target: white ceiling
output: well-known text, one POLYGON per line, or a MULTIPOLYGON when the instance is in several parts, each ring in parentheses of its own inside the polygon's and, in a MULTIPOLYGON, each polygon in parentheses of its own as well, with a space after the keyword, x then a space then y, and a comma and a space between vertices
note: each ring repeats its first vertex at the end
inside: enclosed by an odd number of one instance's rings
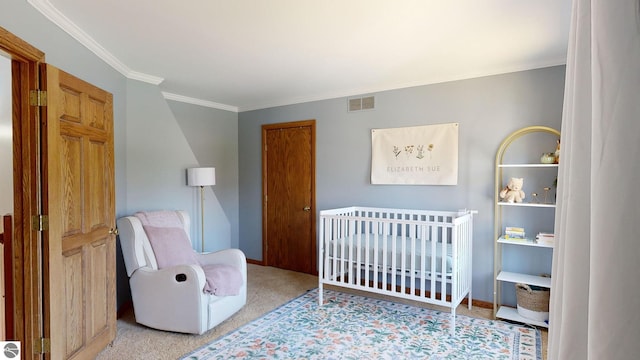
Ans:
POLYGON ((32 5, 127 77, 158 84, 167 97, 235 111, 243 111, 322 99, 374 93, 379 91, 565 64, 570 21, 571 0, 460 0, 454 1, 416 0, 142 0, 28 0, 32 5))

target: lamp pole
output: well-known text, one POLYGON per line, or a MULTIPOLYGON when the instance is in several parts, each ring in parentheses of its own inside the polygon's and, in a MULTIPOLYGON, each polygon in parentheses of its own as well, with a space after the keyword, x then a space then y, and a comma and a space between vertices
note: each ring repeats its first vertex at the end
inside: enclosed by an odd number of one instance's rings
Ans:
POLYGON ((204 186, 200 186, 201 194, 201 252, 204 253, 204 244, 205 246, 204 237, 204 197, 205 193, 204 190, 204 186))

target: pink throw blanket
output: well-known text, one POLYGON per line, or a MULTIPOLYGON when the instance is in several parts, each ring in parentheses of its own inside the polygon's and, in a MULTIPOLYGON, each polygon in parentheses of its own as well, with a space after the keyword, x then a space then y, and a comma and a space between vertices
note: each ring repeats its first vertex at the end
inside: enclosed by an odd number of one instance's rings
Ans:
POLYGON ((206 281, 203 292, 212 294, 216 296, 232 296, 239 295, 242 284, 242 275, 240 271, 231 265, 221 264, 215 264, 211 265, 202 265, 206 277, 206 281))
POLYGON ((162 211, 142 212, 138 212, 133 215, 141 221, 142 225, 158 227, 171 227, 184 228, 181 219, 175 211, 168 211, 164 210, 162 211))

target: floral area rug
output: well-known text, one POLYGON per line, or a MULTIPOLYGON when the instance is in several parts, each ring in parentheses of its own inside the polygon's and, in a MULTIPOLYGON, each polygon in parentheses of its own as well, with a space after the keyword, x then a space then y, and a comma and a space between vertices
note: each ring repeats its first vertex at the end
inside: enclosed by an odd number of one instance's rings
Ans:
POLYGON ((324 290, 324 306, 318 306, 318 290, 312 290, 182 358, 185 359, 390 359, 542 359, 540 331, 500 321, 474 318, 460 315, 456 316, 456 336, 450 336, 450 313, 328 290, 324 290))

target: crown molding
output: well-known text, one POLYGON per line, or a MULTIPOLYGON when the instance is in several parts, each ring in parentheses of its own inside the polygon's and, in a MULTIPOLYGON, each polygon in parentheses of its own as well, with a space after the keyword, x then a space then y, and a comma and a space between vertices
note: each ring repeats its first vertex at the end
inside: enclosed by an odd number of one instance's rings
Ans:
POLYGON ((129 71, 129 73, 125 75, 128 79, 136 80, 148 83, 155 85, 160 85, 164 80, 164 78, 158 77, 151 75, 135 71, 129 71))
POLYGON ((238 113, 239 110, 238 107, 214 102, 200 99, 194 98, 172 93, 166 92, 162 92, 165 99, 170 100, 186 103, 207 107, 212 108, 238 113))
POLYGON ((274 101, 269 103, 259 103, 238 106, 239 112, 259 110, 283 106, 287 106, 311 102, 358 96, 365 94, 370 94, 403 89, 421 86, 425 86, 456 81, 470 80, 483 77, 501 75, 517 72, 533 70, 556 66, 561 66, 566 65, 566 56, 542 62, 534 62, 512 66, 489 68, 477 72, 460 74, 450 74, 413 82, 406 83, 388 84, 377 87, 355 88, 338 92, 334 92, 305 97, 288 98, 274 101))
POLYGON ((134 71, 119 60, 57 9, 47 0, 27 0, 27 2, 47 18, 108 64, 127 78, 157 85, 163 82, 163 78, 158 77, 134 71))

